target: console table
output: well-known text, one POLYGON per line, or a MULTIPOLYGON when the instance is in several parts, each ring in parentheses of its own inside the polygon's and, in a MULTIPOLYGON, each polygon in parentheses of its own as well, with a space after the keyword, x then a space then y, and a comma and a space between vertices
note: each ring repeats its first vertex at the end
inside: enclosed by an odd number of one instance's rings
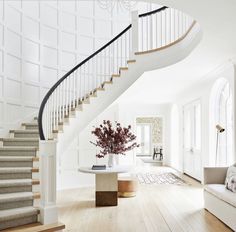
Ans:
POLYGON ((131 167, 129 166, 117 166, 112 168, 108 168, 104 170, 94 170, 93 171, 91 167, 83 167, 79 168, 79 171, 84 173, 95 174, 96 178, 95 198, 96 206, 117 206, 118 204, 118 173, 125 173, 130 171, 131 167))

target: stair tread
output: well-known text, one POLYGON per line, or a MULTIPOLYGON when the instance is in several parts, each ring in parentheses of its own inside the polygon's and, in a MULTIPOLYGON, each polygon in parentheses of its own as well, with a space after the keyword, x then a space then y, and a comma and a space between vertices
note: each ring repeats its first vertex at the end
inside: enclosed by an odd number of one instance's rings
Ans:
POLYGON ((33 184, 33 182, 39 182, 39 180, 25 179, 11 179, 9 180, 1 180, 0 183, 0 187, 20 186, 24 186, 29 185, 29 186, 33 184))
POLYGON ((0 166, 0 173, 23 173, 21 172, 27 173, 25 172, 30 173, 32 172, 32 169, 37 169, 39 168, 25 167, 7 167, 1 168, 0 166))
POLYGON ((34 199, 35 194, 36 195, 40 195, 38 193, 28 192, 19 192, 15 193, 8 193, 0 194, 0 203, 3 203, 12 201, 16 201, 30 199, 34 199))
POLYGON ((23 130, 10 130, 10 133, 30 133, 28 134, 35 133, 39 133, 39 131, 37 130, 25 130, 21 129, 23 130))
POLYGON ((0 151, 2 150, 7 151, 5 150, 12 151, 18 151, 16 150, 25 151, 35 151, 39 150, 35 147, 31 146, 2 146, 4 147, 0 147, 0 151))
POLYGON ((39 210, 38 209, 31 206, 32 207, 28 206, 30 207, 24 207, 11 209, 3 210, 0 211, 0 222, 2 222, 12 220, 19 218, 27 217, 28 216, 35 215, 39 214, 39 210))
POLYGON ((38 124, 38 122, 30 122, 28 123, 22 123, 22 125, 26 125, 29 126, 27 125, 37 126, 38 124))
POLYGON ((37 138, 0 138, 0 141, 39 141, 39 139, 37 138))
POLYGON ((0 161, 13 161, 11 162, 16 161, 34 161, 32 160, 36 157, 30 156, 0 156, 0 161))

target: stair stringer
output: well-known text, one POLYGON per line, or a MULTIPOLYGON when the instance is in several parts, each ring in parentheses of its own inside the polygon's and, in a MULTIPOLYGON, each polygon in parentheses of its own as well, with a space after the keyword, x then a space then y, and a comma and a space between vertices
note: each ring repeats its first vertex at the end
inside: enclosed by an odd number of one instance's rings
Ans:
POLYGON ((81 112, 81 110, 76 110, 74 116, 69 118, 69 121, 63 125, 63 133, 58 134, 57 155, 59 156, 63 154, 67 150, 74 139, 78 137, 80 131, 82 131, 87 125, 110 105, 125 91, 146 71, 152 71, 150 70, 160 69, 172 65, 182 60, 188 56, 194 49, 199 43, 202 37, 202 32, 199 24, 195 23, 194 25, 185 37, 181 40, 171 46, 167 46, 163 49, 159 49, 158 51, 149 52, 141 54, 137 54, 132 58, 136 61, 128 63, 128 70, 120 70, 120 77, 113 78, 112 84, 105 84, 105 91, 97 91, 97 97, 90 97, 90 104, 83 104, 83 108, 81 112))

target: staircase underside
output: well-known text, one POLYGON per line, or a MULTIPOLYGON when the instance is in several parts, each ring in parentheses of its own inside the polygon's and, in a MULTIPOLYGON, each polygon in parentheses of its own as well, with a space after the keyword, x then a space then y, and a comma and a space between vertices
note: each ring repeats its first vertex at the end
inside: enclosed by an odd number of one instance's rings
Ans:
POLYGON ((121 67, 119 75, 112 75, 112 81, 104 83, 103 88, 96 89, 96 92, 91 94, 83 102, 70 112, 66 120, 60 123, 59 131, 64 132, 59 134, 58 135, 58 155, 63 154, 72 142, 78 135, 78 131, 82 131, 87 125, 110 105, 123 93, 146 71, 149 71, 163 68, 179 62, 189 55, 199 43, 202 37, 202 33, 198 23, 194 22, 192 26, 182 38, 172 44, 171 44, 160 49, 153 50, 146 52, 139 52, 134 55, 132 59, 127 62, 127 67, 121 67))

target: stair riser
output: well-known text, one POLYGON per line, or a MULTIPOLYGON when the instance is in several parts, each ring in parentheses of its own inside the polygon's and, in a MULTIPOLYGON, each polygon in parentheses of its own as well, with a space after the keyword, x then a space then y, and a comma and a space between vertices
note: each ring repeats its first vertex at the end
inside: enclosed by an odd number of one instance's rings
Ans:
POLYGON ((35 157, 37 152, 35 151, 19 151, 21 150, 17 151, 18 150, 14 151, 0 150, 0 156, 31 156, 35 157))
POLYGON ((32 173, 1 173, 0 176, 0 180, 7 179, 31 179, 32 177, 32 173))
POLYGON ((13 161, 0 161, 0 167, 33 167, 33 161, 22 161, 24 162, 17 161, 11 162, 13 161))
POLYGON ((5 221, 0 223, 0 230, 1 230, 13 227, 20 226, 32 223, 36 223, 38 220, 38 216, 36 215, 32 215, 34 216, 23 217, 25 218, 14 219, 9 221, 5 221))
POLYGON ((0 187, 0 194, 12 193, 23 192, 32 192, 32 185, 27 185, 29 186, 21 186, 5 187, 0 187))
POLYGON ((27 125, 23 126, 24 129, 29 130, 38 130, 38 125, 27 125))
POLYGON ((3 146, 25 146, 34 147, 38 147, 39 145, 39 141, 35 142, 31 141, 3 141, 3 146))
POLYGON ((30 199, 28 200, 13 201, 11 202, 4 202, 0 203, 0 210, 3 210, 17 208, 31 206, 33 206, 33 201, 35 200, 31 199, 30 199))
POLYGON ((37 133, 14 133, 13 136, 15 138, 39 138, 39 134, 37 133))

